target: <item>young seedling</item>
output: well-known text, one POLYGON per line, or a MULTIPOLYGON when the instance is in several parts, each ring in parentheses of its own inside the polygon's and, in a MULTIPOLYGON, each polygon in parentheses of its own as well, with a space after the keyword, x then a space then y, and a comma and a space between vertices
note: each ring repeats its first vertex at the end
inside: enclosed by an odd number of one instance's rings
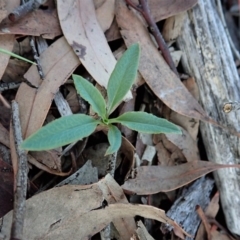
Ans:
POLYGON ((24 141, 21 146, 24 149, 37 151, 44 150, 48 150, 69 144, 88 136, 96 129, 97 125, 105 125, 108 129, 108 138, 110 145, 105 154, 111 154, 117 151, 121 145, 121 133, 118 128, 113 124, 120 123, 135 131, 146 133, 181 133, 180 129, 175 125, 166 120, 144 112, 128 112, 123 114, 116 118, 109 118, 109 116, 114 109, 119 105, 131 87, 136 77, 138 67, 140 51, 139 44, 133 44, 122 56, 117 63, 110 77, 107 88, 107 93, 108 101, 106 103, 102 95, 94 86, 81 76, 73 75, 74 83, 78 93, 91 105, 93 110, 98 114, 99 118, 97 120, 87 115, 81 114, 77 114, 60 118, 43 127, 24 141))
POLYGON ((27 62, 35 65, 37 64, 25 58, 11 52, 7 50, 0 48, 0 53, 3 53, 11 56, 16 58, 27 62))

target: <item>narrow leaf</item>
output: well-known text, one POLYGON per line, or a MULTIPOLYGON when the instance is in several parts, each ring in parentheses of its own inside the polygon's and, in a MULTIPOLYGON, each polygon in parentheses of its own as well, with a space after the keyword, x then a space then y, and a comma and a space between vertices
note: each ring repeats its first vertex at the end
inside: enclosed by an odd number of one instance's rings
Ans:
POLYGON ((40 129, 29 137, 23 142, 21 146, 23 149, 35 151, 48 150, 63 146, 76 141, 88 136, 94 131, 96 127, 100 122, 86 115, 82 114, 69 115, 71 116, 62 117, 48 124, 40 129))
POLYGON ((117 127, 112 125, 109 126, 108 136, 108 140, 110 144, 109 148, 107 150, 105 155, 113 154, 113 153, 118 151, 121 145, 121 133, 117 127))
POLYGON ((240 165, 229 165, 219 164, 207 161, 194 160, 194 161, 181 164, 177 166, 142 166, 137 168, 136 171, 137 173, 134 179, 130 179, 126 181, 122 187, 124 189, 130 191, 139 195, 149 195, 154 194, 160 192, 166 192, 174 190, 188 184, 193 181, 202 176, 213 171, 224 168, 240 168, 240 165))
POLYGON ((149 114, 145 112, 128 112, 116 118, 109 120, 109 123, 120 123, 135 131, 147 133, 176 133, 181 134, 181 132, 180 128, 165 119, 159 118, 151 114, 149 114))
POLYGON ((131 46, 130 46, 128 50, 124 53, 117 63, 113 71, 109 80, 107 89, 108 103, 108 114, 110 114, 115 108, 123 99, 131 87, 136 77, 137 73, 138 66, 140 53, 140 49, 139 44, 135 44, 131 46))
POLYGON ((88 81, 82 77, 77 75, 72 75, 73 79, 74 79, 74 83, 78 93, 82 96, 81 97, 85 99, 92 107, 95 112, 104 119, 106 118, 106 106, 105 101, 103 97, 99 91, 88 81))
POLYGON ((11 52, 7 50, 0 48, 0 52, 11 56, 16 58, 27 62, 32 64, 36 65, 36 63, 29 60, 25 58, 11 52))

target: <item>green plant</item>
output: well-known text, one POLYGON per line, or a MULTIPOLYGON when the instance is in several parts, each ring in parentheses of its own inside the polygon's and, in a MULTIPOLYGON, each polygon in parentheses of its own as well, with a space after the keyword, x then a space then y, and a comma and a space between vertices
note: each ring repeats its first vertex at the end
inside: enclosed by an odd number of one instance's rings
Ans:
POLYGON ((131 87, 136 77, 138 66, 140 51, 139 44, 133 44, 122 56, 117 63, 110 77, 107 88, 107 94, 108 100, 107 104, 100 92, 90 83, 82 77, 77 75, 73 75, 74 83, 78 93, 91 105, 93 110, 98 114, 99 119, 95 119, 87 115, 79 114, 63 117, 54 121, 43 127, 24 141, 22 144, 22 148, 28 150, 34 150, 38 151, 43 150, 47 150, 62 146, 74 142, 90 135, 96 129, 97 125, 105 125, 108 129, 108 138, 110 145, 105 154, 111 154, 117 151, 121 145, 121 133, 114 123, 120 123, 135 131, 150 133, 181 133, 180 129, 175 125, 164 119, 159 118, 151 114, 144 112, 127 112, 116 118, 109 118, 109 116, 114 109, 119 105, 131 87))
POLYGON ((35 65, 37 64, 25 58, 11 52, 7 50, 0 48, 0 53, 3 53, 19 59, 35 65))

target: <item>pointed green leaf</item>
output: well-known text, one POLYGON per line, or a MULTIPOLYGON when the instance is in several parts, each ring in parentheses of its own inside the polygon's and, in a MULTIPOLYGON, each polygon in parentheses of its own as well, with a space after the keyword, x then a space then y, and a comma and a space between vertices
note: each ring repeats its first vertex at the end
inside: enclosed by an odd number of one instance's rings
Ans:
POLYGON ((113 125, 110 125, 109 127, 108 136, 108 140, 110 144, 109 148, 107 150, 105 155, 113 154, 113 153, 118 151, 121 145, 121 133, 117 127, 113 125))
POLYGON ((11 56, 27 62, 32 64, 36 65, 36 63, 29 60, 25 58, 11 52, 7 50, 0 48, 0 52, 11 56))
POLYGON ((107 109, 108 107, 108 113, 109 115, 122 100, 127 93, 131 87, 136 77, 137 73, 138 66, 140 53, 140 49, 139 44, 135 44, 129 47, 129 48, 122 56, 118 61, 110 77, 107 88, 108 104, 107 109))
POLYGON ((73 115, 62 117, 48 124, 40 129, 25 140, 23 142, 21 146, 23 149, 35 151, 48 150, 63 146, 81 139, 85 137, 90 135, 95 129, 97 125, 101 122, 92 118, 92 117, 82 114, 73 115))
POLYGON ((157 117, 151 114, 149 114, 145 112, 128 112, 116 118, 109 120, 109 123, 120 123, 135 131, 146 133, 177 133, 181 134, 181 131, 179 127, 178 127, 174 124, 164 119, 160 118, 157 117))
POLYGON ((82 77, 78 75, 72 75, 74 82, 76 88, 78 93, 80 94, 82 98, 86 100, 92 107, 95 112, 102 118, 105 119, 106 117, 106 104, 104 99, 100 92, 99 92, 97 88, 96 88, 88 81, 82 77))

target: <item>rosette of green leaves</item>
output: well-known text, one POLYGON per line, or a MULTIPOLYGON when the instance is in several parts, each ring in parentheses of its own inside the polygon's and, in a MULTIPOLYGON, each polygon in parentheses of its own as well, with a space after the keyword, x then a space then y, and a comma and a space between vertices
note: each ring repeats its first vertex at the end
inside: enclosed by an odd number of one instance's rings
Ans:
POLYGON ((128 112, 116 118, 109 118, 109 116, 114 109, 120 104, 131 87, 136 78, 140 54, 140 49, 139 44, 134 44, 124 53, 117 63, 110 77, 107 88, 107 92, 108 102, 106 103, 100 92, 88 81, 82 77, 77 75, 73 75, 74 83, 78 93, 91 105, 93 110, 98 114, 99 118, 97 120, 89 116, 81 114, 76 114, 58 119, 43 127, 24 141, 22 145, 23 149, 39 151, 42 150, 47 150, 66 145, 88 136, 96 129, 97 125, 101 124, 107 126, 108 130, 108 138, 110 146, 107 150, 106 154, 111 154, 117 151, 121 145, 121 133, 117 127, 113 124, 118 123, 126 126, 131 129, 139 132, 150 133, 181 133, 180 129, 175 125, 166 120, 144 112, 128 112))

